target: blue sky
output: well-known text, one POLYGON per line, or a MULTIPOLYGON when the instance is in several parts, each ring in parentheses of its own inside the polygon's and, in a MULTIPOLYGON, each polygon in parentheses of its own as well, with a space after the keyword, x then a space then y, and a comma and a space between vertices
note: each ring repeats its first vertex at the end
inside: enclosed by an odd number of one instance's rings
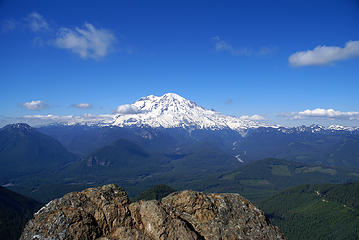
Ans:
POLYGON ((20 118, 25 115, 56 115, 111 114, 119 105, 131 103, 143 96, 174 92, 203 106, 223 113, 237 116, 258 114, 269 121, 287 125, 319 123, 326 125, 335 123, 359 127, 359 1, 352 0, 324 1, 30 1, 2 0, 0 4, 0 77, 1 81, 0 114, 3 118, 20 118))

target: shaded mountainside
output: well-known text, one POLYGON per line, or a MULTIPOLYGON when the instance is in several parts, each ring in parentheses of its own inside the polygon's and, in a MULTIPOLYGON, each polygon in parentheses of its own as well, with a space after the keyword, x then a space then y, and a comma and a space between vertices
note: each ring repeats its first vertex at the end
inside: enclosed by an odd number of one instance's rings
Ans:
POLYGON ((228 129, 216 130, 196 129, 174 128, 127 127, 107 126, 102 127, 96 126, 76 125, 72 126, 56 125, 51 125, 38 128, 40 132, 53 137, 62 143, 69 150, 82 156, 86 156, 101 148, 111 144, 120 139, 124 139, 137 144, 150 151, 159 152, 166 152, 170 153, 190 146, 195 143, 206 142, 210 143, 231 152, 233 141, 239 141, 242 137, 238 132, 228 129))
POLYGON ((279 129, 267 128, 252 129, 242 140, 237 143, 236 148, 240 157, 246 161, 251 161, 270 157, 279 158, 311 164, 320 164, 329 166, 350 167, 354 167, 359 168, 359 131, 334 131, 322 129, 317 126, 307 127, 303 126, 298 128, 287 129, 283 128, 279 129))
MULTIPOLYGON (((82 125, 67 126, 65 125, 51 125, 49 126, 44 126, 37 129, 44 134, 48 135, 53 137, 62 143, 68 150, 77 154, 84 157, 94 152, 95 151, 113 143, 120 139, 125 139, 132 142, 137 143, 144 143, 141 145, 146 145, 150 143, 146 139, 147 135, 150 139, 155 137, 143 130, 134 131, 134 129, 127 128, 113 127, 82 126, 82 125)), ((173 139, 168 140, 167 138, 168 142, 173 142, 173 139)))
POLYGON ((272 223, 278 226, 287 237, 291 240, 311 239, 316 240, 320 239, 353 240, 359 239, 359 183, 350 183, 346 184, 341 184, 305 185, 292 188, 279 193, 261 202, 259 205, 265 212, 272 223))
POLYGON ((356 170, 351 170, 335 167, 327 167, 320 165, 312 165, 280 159, 269 158, 250 163, 232 171, 192 182, 193 189, 209 192, 237 192, 249 199, 256 202, 287 188, 302 184, 321 183, 343 183, 355 181, 359 181, 359 172, 356 170))
POLYGON ((225 171, 241 165, 237 160, 212 144, 206 143, 196 144, 179 152, 173 154, 159 153, 146 150, 138 144, 124 139, 120 139, 112 144, 104 147, 92 153, 82 161, 74 163, 63 170, 63 174, 69 177, 73 177, 75 182, 82 178, 91 181, 113 181, 127 179, 132 182, 140 182, 148 180, 156 181, 165 178, 182 181, 189 178, 207 176, 207 175, 225 171))
POLYGON ((82 240, 91 239, 123 239, 162 240, 181 239, 185 240, 198 239, 285 239, 277 227, 269 224, 262 211, 257 208, 247 200, 237 194, 206 194, 198 192, 186 191, 173 193, 159 201, 142 201, 131 203, 126 193, 118 186, 112 184, 96 188, 90 188, 83 191, 70 193, 59 199, 53 200, 37 212, 26 226, 20 239, 36 239, 40 240, 49 238, 82 240))
POLYGON ((12 124, 0 129, 0 162, 1 166, 0 171, 0 181, 6 181, 16 177, 20 177, 28 175, 38 174, 44 172, 57 169, 69 163, 73 162, 78 159, 76 156, 70 153, 56 140, 43 134, 26 124, 12 124))
POLYGON ((94 152, 88 156, 82 161, 69 166, 64 172, 69 175, 77 178, 92 179, 111 178, 109 177, 118 178, 126 177, 127 178, 140 176, 149 172, 153 172, 160 164, 161 159, 151 154, 138 145, 127 140, 120 139, 112 144, 104 147, 94 152))
POLYGON ((120 139, 112 144, 104 147, 92 153, 80 161, 73 162, 55 173, 43 174, 29 178, 23 177, 12 183, 16 184, 11 189, 32 197, 40 201, 45 202, 71 191, 78 191, 88 187, 106 184, 113 182, 126 188, 132 197, 154 185, 163 183, 168 184, 176 183, 182 189, 193 181, 215 174, 221 173, 240 166, 240 164, 237 159, 227 154, 222 150, 214 145, 207 143, 199 143, 174 154, 163 154, 149 151, 138 144, 127 140, 120 139))
POLYGON ((190 147, 196 144, 200 144, 205 142, 217 147, 229 155, 233 156, 237 156, 246 163, 269 157, 280 158, 312 164, 321 164, 329 166, 350 167, 355 167, 359 168, 359 130, 352 131, 346 130, 332 130, 317 126, 290 128, 261 127, 248 129, 243 132, 239 132, 229 128, 217 129, 177 128, 124 127, 108 126, 101 127, 97 126, 83 126, 79 125, 71 126, 55 125, 57 126, 47 126, 39 128, 40 131, 55 138, 71 151, 86 156, 94 151, 112 143, 119 139, 125 139, 140 145, 148 151, 153 151, 162 153, 175 154, 178 150, 182 150, 190 147))
POLYGON ((0 239, 15 240, 19 239, 20 235, 26 223, 32 216, 35 211, 40 208, 41 204, 34 200, 21 195, 17 193, 11 191, 3 187, 0 187, 0 239))

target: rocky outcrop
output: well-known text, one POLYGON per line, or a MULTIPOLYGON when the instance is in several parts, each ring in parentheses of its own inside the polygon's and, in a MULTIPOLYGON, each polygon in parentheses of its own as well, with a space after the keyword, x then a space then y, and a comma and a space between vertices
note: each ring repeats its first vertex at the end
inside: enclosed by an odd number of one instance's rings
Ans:
POLYGON ((22 240, 29 239, 48 240, 58 239, 62 240, 69 239, 79 239, 84 240, 91 239, 106 240, 125 239, 154 240, 159 239, 163 240, 180 239, 186 240, 197 239, 285 239, 278 229, 267 221, 263 213, 247 200, 237 194, 208 194, 191 191, 186 191, 173 193, 160 201, 142 201, 131 203, 125 191, 116 185, 111 184, 96 188, 90 188, 83 191, 70 193, 61 198, 50 202, 36 213, 33 219, 28 222, 21 237, 22 240))

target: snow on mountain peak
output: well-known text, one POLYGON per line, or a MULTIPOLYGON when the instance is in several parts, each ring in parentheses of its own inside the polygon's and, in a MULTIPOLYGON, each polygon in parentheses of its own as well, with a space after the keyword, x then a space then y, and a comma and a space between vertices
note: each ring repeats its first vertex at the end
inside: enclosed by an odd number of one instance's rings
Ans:
POLYGON ((332 125, 328 127, 329 130, 338 131, 353 131, 359 128, 349 127, 338 125, 332 125))
POLYGON ((5 127, 9 129, 11 128, 12 129, 18 129, 24 131, 32 131, 33 129, 32 127, 25 123, 16 123, 14 124, 10 124, 5 127))
POLYGON ((142 98, 130 105, 134 108, 138 109, 138 112, 127 114, 120 113, 115 116, 115 119, 112 125, 121 126, 138 126, 161 127, 167 128, 184 127, 192 127, 210 129, 218 129, 229 128, 235 130, 241 130, 249 128, 256 128, 264 125, 254 121, 245 120, 230 116, 226 116, 212 110, 205 109, 194 102, 186 99, 175 93, 168 93, 161 96, 150 95, 142 98))
POLYGON ((180 111, 180 110, 185 111, 185 108, 193 108, 195 104, 195 103, 184 98, 174 93, 167 93, 160 97, 159 97, 152 95, 147 96, 140 99, 132 104, 133 106, 137 107, 140 111, 144 112, 153 111, 160 111, 162 112, 167 111, 171 111, 174 113, 180 111))

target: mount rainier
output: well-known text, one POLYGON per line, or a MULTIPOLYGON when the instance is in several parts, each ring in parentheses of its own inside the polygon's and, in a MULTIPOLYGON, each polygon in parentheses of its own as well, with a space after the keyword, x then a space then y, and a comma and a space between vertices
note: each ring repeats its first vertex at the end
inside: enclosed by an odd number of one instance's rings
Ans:
POLYGON ((343 131, 350 132, 358 130, 359 128, 339 126, 340 125, 332 125, 328 127, 324 127, 319 125, 313 125, 309 127, 302 126, 294 128, 289 128, 276 125, 269 125, 257 120, 250 120, 246 118, 225 115, 215 111, 204 108, 198 105, 194 102, 186 99, 175 93, 167 93, 161 96, 157 96, 151 95, 143 97, 131 104, 120 105, 113 114, 94 115, 88 114, 77 116, 36 115, 24 116, 31 125, 35 125, 40 126, 57 124, 70 126, 79 125, 105 127, 130 127, 153 128, 180 128, 189 129, 220 130, 227 129, 236 131, 242 134, 247 132, 247 130, 262 128, 270 128, 284 133, 310 131, 314 132, 329 131, 343 131))
POLYGON ((171 128, 177 128, 214 129, 229 129, 239 131, 251 128, 268 127, 267 125, 259 122, 232 116, 227 116, 212 110, 205 109, 194 102, 186 99, 174 93, 168 93, 161 96, 157 96, 151 95, 143 97, 131 104, 120 105, 113 114, 96 115, 70 116, 40 115, 24 116, 31 121, 37 120, 43 123, 37 125, 55 124, 70 125, 76 125, 99 126, 104 127, 108 126, 129 127, 171 128))
POLYGON ((251 128, 265 127, 265 125, 255 121, 246 120, 235 117, 223 115, 215 111, 206 109, 198 105, 194 102, 186 99, 174 93, 168 93, 159 97, 152 95, 142 98, 130 105, 126 107, 133 112, 129 114, 118 114, 114 116, 114 121, 110 124, 117 126, 142 126, 155 127, 172 128, 183 127, 181 128, 193 127, 203 129, 221 129, 228 128, 234 130, 239 130, 251 128))

